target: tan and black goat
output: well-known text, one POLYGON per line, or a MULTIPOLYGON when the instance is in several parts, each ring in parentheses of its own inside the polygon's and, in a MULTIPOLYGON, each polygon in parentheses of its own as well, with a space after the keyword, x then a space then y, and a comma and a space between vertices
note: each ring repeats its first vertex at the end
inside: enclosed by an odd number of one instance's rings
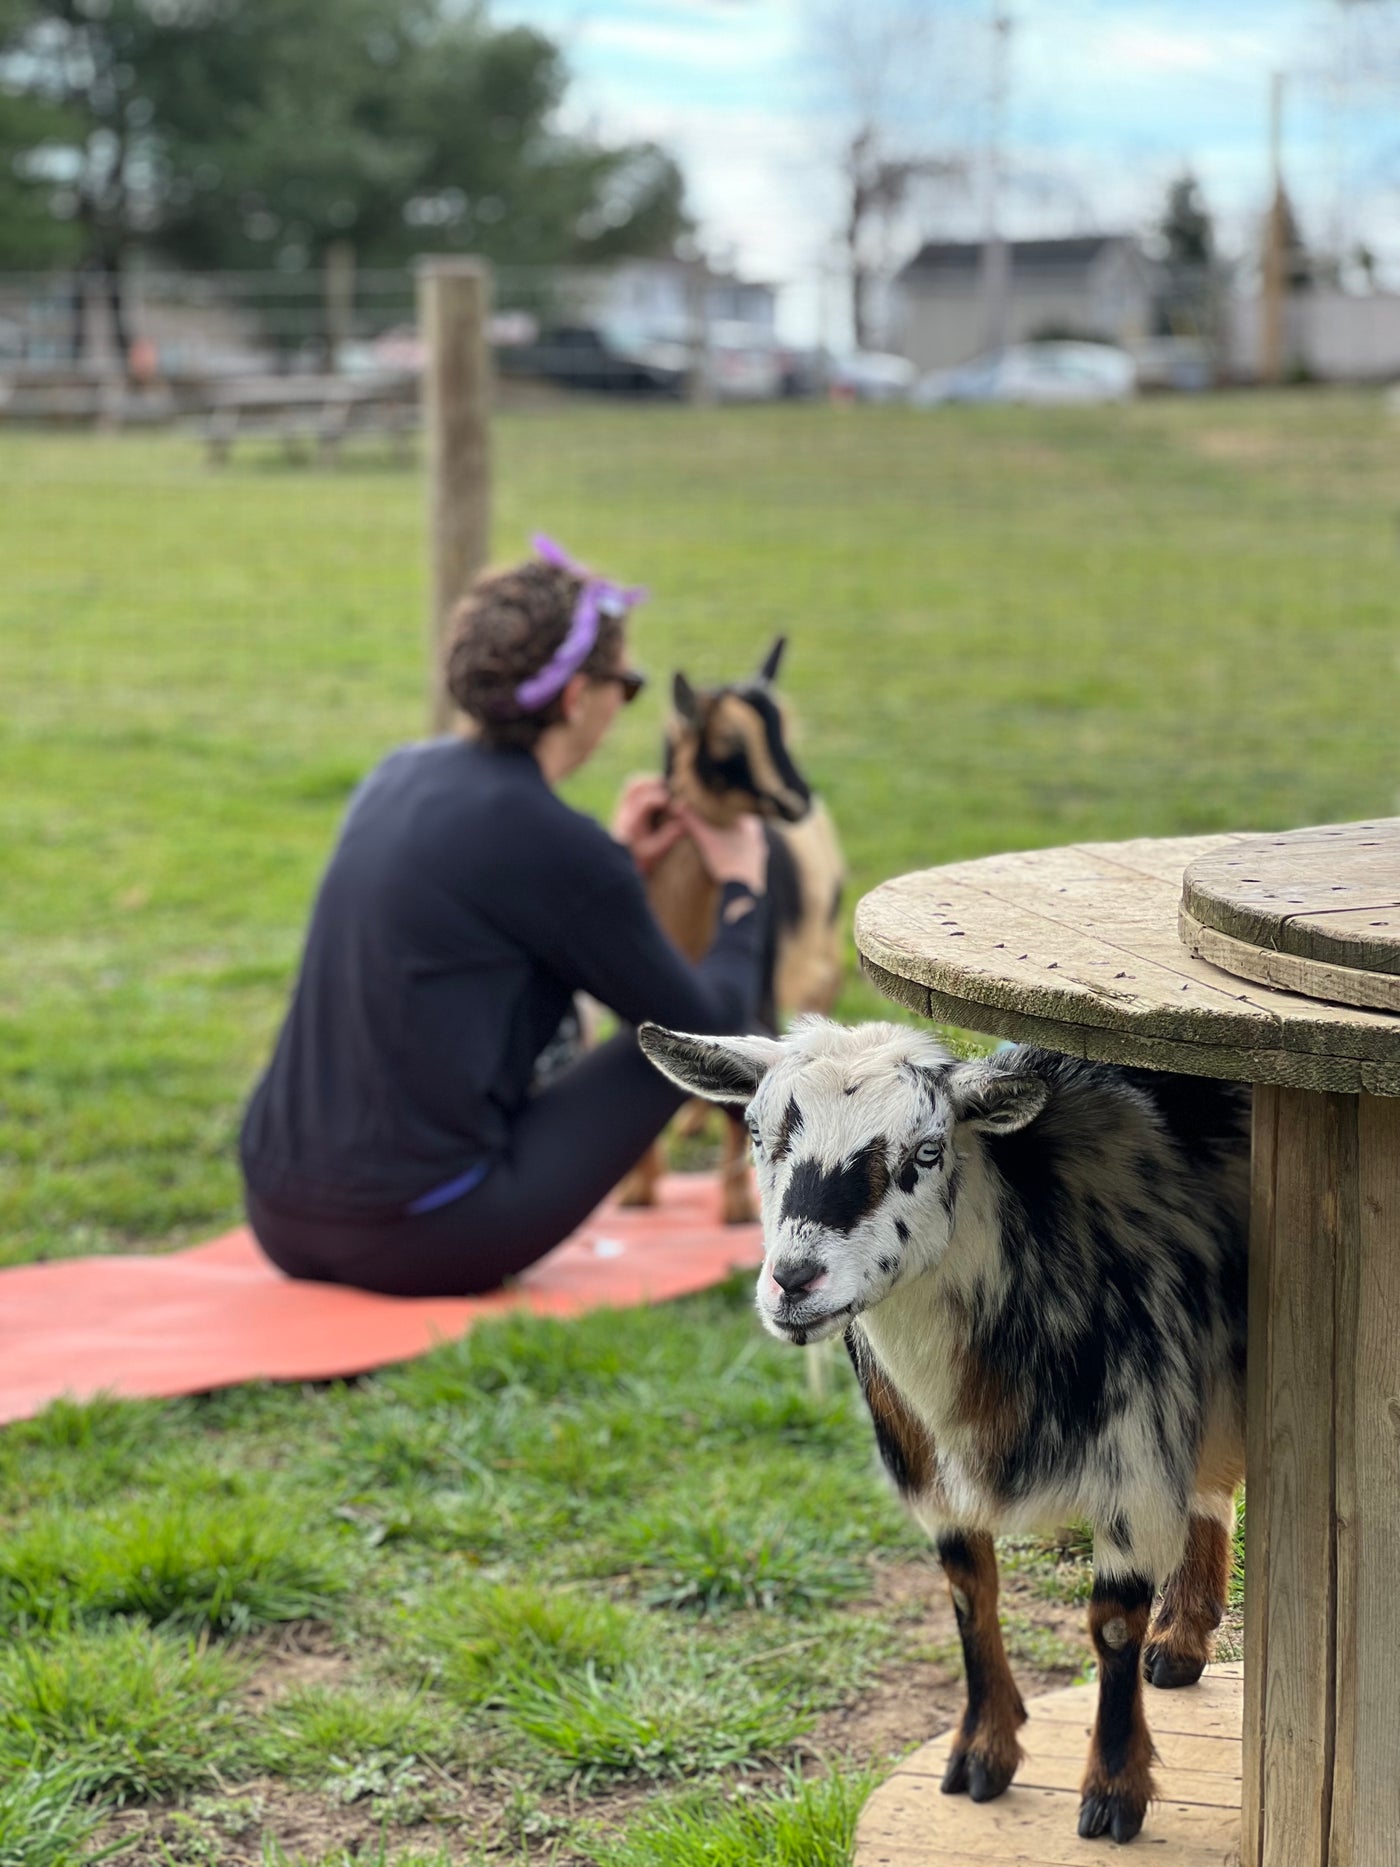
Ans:
MULTIPOLYGON (((734 684, 696 690, 682 672, 674 675, 674 709, 665 740, 665 772, 673 797, 714 826, 729 826, 748 813, 764 820, 769 848, 768 893, 770 916, 760 1020, 766 1031, 777 1032, 780 1019, 803 1012, 829 1012, 840 990, 842 958, 839 912, 844 875, 843 860, 831 819, 792 759, 786 740, 784 714, 774 691, 786 641, 776 639, 754 679, 734 684)), ((705 870, 695 843, 685 836, 654 866, 646 886, 657 920, 687 957, 696 962, 711 945, 717 926, 721 891, 705 870)), ((727 1223, 750 1222, 758 1217, 748 1166, 748 1136, 741 1121, 727 1120, 721 1177, 723 1217, 727 1223)), ((621 1185, 618 1197, 624 1205, 653 1205, 664 1164, 664 1148, 658 1141, 621 1185)))

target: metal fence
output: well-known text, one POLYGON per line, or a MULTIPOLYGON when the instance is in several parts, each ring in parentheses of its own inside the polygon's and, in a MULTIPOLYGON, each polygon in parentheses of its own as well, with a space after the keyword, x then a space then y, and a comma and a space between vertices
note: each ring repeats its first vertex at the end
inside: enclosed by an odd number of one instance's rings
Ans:
MULTIPOLYGON (((352 376, 420 369, 413 268, 358 269, 347 251, 316 271, 180 273, 139 266, 116 278, 103 272, 0 275, 0 375, 14 383, 94 381, 113 376, 178 384, 231 377, 326 372, 352 376)), ((806 352, 777 337, 777 289, 714 273, 701 265, 664 260, 626 262, 607 268, 507 268, 494 270, 491 337, 502 375, 622 393, 757 399, 794 390, 806 352)))

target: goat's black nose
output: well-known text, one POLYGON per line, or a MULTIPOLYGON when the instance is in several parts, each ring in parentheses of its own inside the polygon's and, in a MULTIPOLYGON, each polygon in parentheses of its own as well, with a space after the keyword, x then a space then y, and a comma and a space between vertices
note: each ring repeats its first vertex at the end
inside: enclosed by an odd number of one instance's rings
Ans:
POLYGON ((804 1260, 795 1264, 776 1267, 772 1271, 773 1279, 787 1295, 799 1294, 815 1281, 823 1272, 824 1266, 816 1260, 804 1260))

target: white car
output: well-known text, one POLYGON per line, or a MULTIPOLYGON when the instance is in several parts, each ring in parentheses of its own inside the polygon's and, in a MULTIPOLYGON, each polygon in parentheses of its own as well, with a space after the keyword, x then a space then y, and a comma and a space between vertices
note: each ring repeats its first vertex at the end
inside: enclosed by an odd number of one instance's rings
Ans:
POLYGON ((783 383, 783 357, 773 333, 765 326, 732 320, 718 320, 707 331, 705 361, 711 389, 717 399, 725 401, 754 401, 775 399, 781 394, 783 383))
POLYGON ((1136 364, 1129 353, 1112 345, 1074 341, 1051 341, 1015 345, 954 369, 936 372, 918 381, 909 399, 917 406, 927 407, 959 402, 1040 405, 1078 405, 1127 401, 1136 391, 1136 364))
POLYGON ((917 373, 914 364, 902 356, 883 352, 859 351, 837 358, 829 368, 829 387, 834 397, 841 400, 884 403, 907 401, 917 373))

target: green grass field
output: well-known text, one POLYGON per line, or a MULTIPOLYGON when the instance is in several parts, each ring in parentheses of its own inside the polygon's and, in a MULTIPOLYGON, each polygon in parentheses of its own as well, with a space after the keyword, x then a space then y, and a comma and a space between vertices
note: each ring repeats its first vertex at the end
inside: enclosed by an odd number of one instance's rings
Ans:
MULTIPOLYGON (((351 1389, 238 1393, 180 1405, 62 1407, 0 1442, 0 1867, 81 1862, 92 1824, 132 1862, 263 1863, 537 1861, 628 1867, 841 1862, 864 1775, 954 1705, 945 1625, 926 1626, 927 1563, 874 1478, 845 1382, 827 1402, 806 1396, 800 1359, 759 1338, 739 1290, 616 1323, 507 1326, 351 1389), (895 1680, 906 1721, 877 1718, 895 1680)), ((1400 429, 1375 397, 1296 394, 1079 411, 587 410, 503 417, 496 428, 496 547, 507 558, 539 527, 656 594, 636 626, 636 659, 707 680, 743 671, 784 630, 803 761, 834 809, 858 892, 891 872, 1003 847, 1334 819, 1400 810, 1400 429)), ((0 437, 0 1263, 186 1241, 237 1217, 233 1143, 240 1104, 273 1036, 319 870, 352 784, 422 720, 422 489, 415 475, 366 455, 325 473, 252 452, 213 472, 188 440, 0 437)), ((1067 1678, 1084 1656, 1062 1633, 1081 1569, 1023 1551, 1012 1606, 1026 1676, 1067 1678)), ((655 764, 661 711, 650 695, 576 790, 603 812, 624 773, 655 764)), ((881 1001, 853 979, 842 1014, 872 1015, 881 1001)))

